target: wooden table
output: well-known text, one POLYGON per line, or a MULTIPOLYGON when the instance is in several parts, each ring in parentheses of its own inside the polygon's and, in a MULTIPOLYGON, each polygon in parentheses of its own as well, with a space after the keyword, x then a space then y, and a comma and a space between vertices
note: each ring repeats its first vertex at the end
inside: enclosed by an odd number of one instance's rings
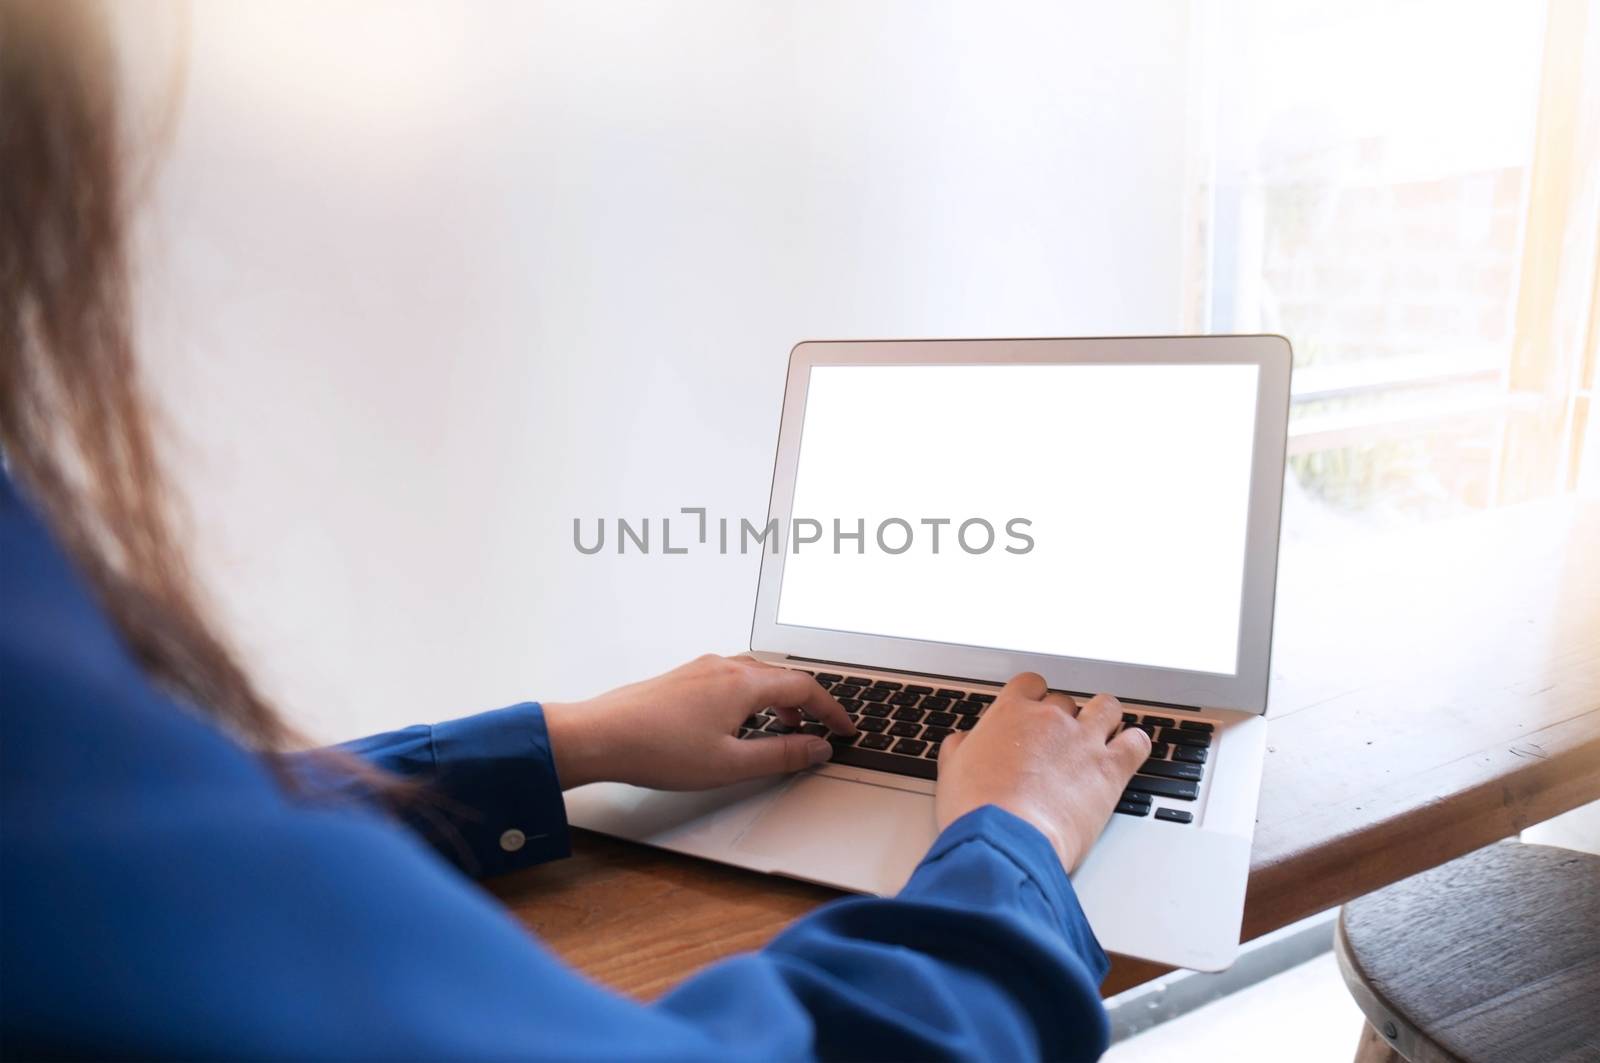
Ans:
MULTIPOLYGON (((1600 501, 1566 497, 1329 545, 1284 544, 1279 586, 1267 758, 1244 922, 1247 940, 1509 836, 1538 821, 1600 798, 1600 501)), ((494 880, 490 889, 553 949, 591 977, 637 997, 651 998, 708 962, 762 945, 790 921, 839 894, 575 830, 573 859, 494 880)), ((1165 972, 1157 965, 1117 956, 1103 990, 1109 995, 1165 972)))

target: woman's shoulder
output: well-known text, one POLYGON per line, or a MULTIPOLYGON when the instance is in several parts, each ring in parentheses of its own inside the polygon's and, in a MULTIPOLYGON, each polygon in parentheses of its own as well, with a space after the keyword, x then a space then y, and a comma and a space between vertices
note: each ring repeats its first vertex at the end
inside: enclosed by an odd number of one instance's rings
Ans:
POLYGON ((197 713, 178 705, 148 680, 57 543, 8 478, 0 475, 0 583, 5 595, 0 617, 0 783, 7 810, 5 832, 46 828, 59 816, 86 804, 106 815, 132 816, 146 798, 175 793, 198 801, 203 793, 271 801, 277 790, 258 759, 197 713))
POLYGON ((129 676, 138 672, 102 610, 62 549, 7 474, 0 472, 0 587, 3 591, 4 607, 0 612, 0 673, 8 681, 0 684, 0 702, 10 709, 18 676, 53 667, 77 673, 129 676))

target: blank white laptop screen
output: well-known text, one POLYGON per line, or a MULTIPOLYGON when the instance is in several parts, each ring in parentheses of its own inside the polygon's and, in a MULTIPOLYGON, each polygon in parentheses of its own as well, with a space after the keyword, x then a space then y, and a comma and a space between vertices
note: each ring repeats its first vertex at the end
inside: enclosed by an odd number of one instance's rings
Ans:
POLYGON ((1258 373, 1254 364, 1142 364, 817 366, 809 374, 791 513, 793 521, 817 520, 822 538, 787 549, 776 615, 779 624, 1228 675, 1236 674, 1258 373), (992 546, 982 524, 969 524, 962 547, 958 526, 978 518, 994 529, 992 546))

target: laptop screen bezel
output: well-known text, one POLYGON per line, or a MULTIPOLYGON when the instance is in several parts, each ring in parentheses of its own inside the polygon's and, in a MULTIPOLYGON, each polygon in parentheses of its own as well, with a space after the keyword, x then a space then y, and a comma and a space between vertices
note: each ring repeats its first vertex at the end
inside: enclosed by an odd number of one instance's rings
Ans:
POLYGON ((1277 335, 969 340, 805 341, 791 351, 768 514, 778 533, 763 551, 751 636, 752 651, 869 668, 998 683, 1026 670, 1041 673, 1053 689, 1087 692, 1104 691, 1129 699, 1262 713, 1266 710, 1287 432, 1291 355, 1289 341, 1277 335), (810 372, 817 366, 1006 365, 1014 364, 1246 364, 1259 367, 1236 673, 1227 675, 780 624, 777 619, 780 588, 789 551, 790 520, 810 372))

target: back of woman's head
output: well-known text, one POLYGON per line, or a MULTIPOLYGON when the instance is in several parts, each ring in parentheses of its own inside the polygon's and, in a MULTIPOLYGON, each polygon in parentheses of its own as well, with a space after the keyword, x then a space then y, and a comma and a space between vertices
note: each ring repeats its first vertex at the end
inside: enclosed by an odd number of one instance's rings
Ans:
POLYGON ((0 443, 8 473, 37 507, 90 583, 146 673, 175 696, 212 715, 247 743, 269 751, 284 747, 290 734, 209 624, 176 536, 170 498, 132 344, 128 241, 129 183, 117 95, 117 59, 105 10, 91 0, 0 0, 0 443))

